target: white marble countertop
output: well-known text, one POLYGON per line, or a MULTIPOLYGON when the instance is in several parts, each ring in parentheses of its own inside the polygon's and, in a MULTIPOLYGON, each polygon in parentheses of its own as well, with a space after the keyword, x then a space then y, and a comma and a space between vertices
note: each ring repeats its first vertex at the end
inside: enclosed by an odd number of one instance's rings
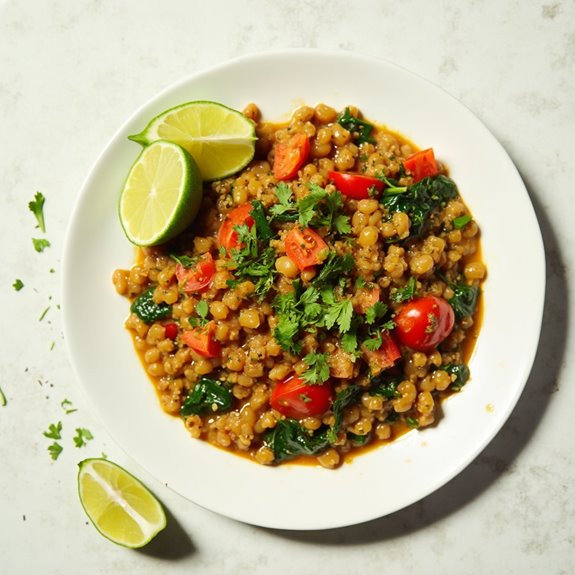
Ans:
POLYGON ((364 1, 296 2, 249 1, 55 0, 0 0, 0 202, 2 327, 0 331, 1 386, 8 403, 0 409, 0 570, 1 574, 239 573, 410 573, 522 573, 572 573, 575 562, 575 499, 570 491, 575 474, 575 435, 570 428, 575 400, 573 322, 575 175, 575 3, 571 0, 364 1), (211 513, 182 498, 153 479, 120 449, 96 420, 71 370, 63 339, 60 310, 61 253, 70 211, 88 170, 110 137, 135 108, 177 79, 242 54, 293 47, 343 49, 390 60, 443 87, 469 107, 499 139, 519 169, 535 207, 546 245, 548 286, 541 343, 524 393, 503 431, 467 469, 439 491, 407 509, 368 524, 331 531, 285 532, 251 527, 211 513), (141 552, 118 547, 99 536, 82 512, 76 493, 77 461, 103 452, 144 480, 161 499, 170 514, 168 529, 141 552), (79 450, 69 442, 57 461, 50 460, 43 430, 60 419, 69 431, 81 426, 91 430, 95 439, 79 450), (52 246, 40 255, 33 250, 34 220, 26 206, 37 190, 46 196, 47 236, 52 246), (69 400, 78 411, 64 415, 62 401, 69 400), (11 286, 18 277, 25 285, 19 292, 11 286))

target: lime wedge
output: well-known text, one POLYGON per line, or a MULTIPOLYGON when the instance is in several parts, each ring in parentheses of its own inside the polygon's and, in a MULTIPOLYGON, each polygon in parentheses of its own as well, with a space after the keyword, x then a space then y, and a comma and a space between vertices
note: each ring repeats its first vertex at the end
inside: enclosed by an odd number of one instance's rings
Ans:
POLYGON ((85 511, 97 530, 107 538, 118 544, 132 548, 139 548, 146 544, 166 526, 166 517, 162 506, 150 491, 136 478, 119 466, 105 459, 92 458, 79 462, 78 485, 80 500, 85 511))
POLYGON ((142 132, 128 138, 145 146, 157 140, 164 140, 176 143, 185 148, 195 158, 204 180, 213 180, 223 178, 237 172, 246 166, 254 157, 256 136, 254 123, 241 113, 219 103, 207 101, 192 101, 167 110, 155 117, 142 132))
POLYGON ((188 227, 198 213, 202 198, 202 180, 197 165, 191 156, 181 147, 173 143, 162 141, 158 141, 142 150, 129 172, 120 195, 119 208, 120 221, 128 239, 137 246, 152 246, 168 241, 188 227))

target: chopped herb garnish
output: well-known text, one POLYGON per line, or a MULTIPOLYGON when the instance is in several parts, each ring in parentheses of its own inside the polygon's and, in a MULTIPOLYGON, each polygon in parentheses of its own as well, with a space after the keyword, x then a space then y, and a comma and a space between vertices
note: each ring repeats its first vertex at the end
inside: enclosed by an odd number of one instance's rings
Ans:
POLYGON ((35 251, 39 252, 40 253, 44 251, 44 249, 50 246, 50 242, 47 240, 42 238, 42 239, 33 238, 32 240, 35 251))
POLYGON ((50 455, 53 460, 57 460, 59 456, 63 450, 63 448, 59 443, 55 442, 54 442, 50 445, 49 445, 47 449, 50 454, 50 455))
POLYGON ((192 268, 196 266, 200 257, 201 256, 197 256, 191 257, 187 255, 183 254, 182 255, 170 254, 170 257, 185 268, 192 268))
POLYGON ((415 429, 419 427, 419 423, 418 420, 412 417, 406 417, 405 419, 405 423, 409 426, 408 427, 415 429))
POLYGON ((38 321, 42 321, 44 319, 48 312, 50 308, 50 306, 49 306, 45 308, 41 314, 38 319, 38 321))
POLYGON ((321 291, 321 299, 323 303, 322 323, 327 329, 331 329, 337 325, 338 329, 341 334, 345 333, 350 330, 353 313, 353 305, 350 299, 344 299, 340 301, 336 300, 334 292, 331 288, 326 288, 321 291))
POLYGON ((44 436, 51 439, 57 439, 57 440, 61 439, 62 424, 60 420, 57 424, 50 424, 48 430, 43 433, 44 436))
POLYGON ((472 216, 468 215, 464 215, 454 218, 452 222, 454 228, 459 230, 465 227, 468 223, 472 221, 472 216))
POLYGON ((44 217, 43 209, 45 201, 45 198, 41 192, 35 192, 34 200, 29 202, 28 206, 36 218, 38 225, 42 232, 46 232, 45 222, 44 217))
POLYGON ((369 325, 374 324, 377 319, 383 318, 386 314, 388 310, 388 306, 380 301, 378 301, 375 303, 366 310, 365 317, 365 322, 369 325))
POLYGON ((390 298, 393 302, 398 303, 405 302, 410 300, 414 298, 416 290, 416 280, 414 276, 410 276, 408 282, 401 287, 396 289, 391 293, 390 298))
POLYGON ((195 309, 197 317, 190 316, 188 320, 189 323, 193 328, 205 326, 208 322, 209 305, 207 300, 201 300, 196 304, 195 309))
POLYGON ((77 448, 82 447, 86 445, 88 441, 92 440, 93 436, 89 429, 83 428, 76 428, 76 434, 73 438, 74 443, 77 448))
POLYGON ((303 359, 304 363, 308 366, 308 370, 301 375, 301 379, 307 383, 312 384, 321 384, 328 380, 330 375, 330 371, 328 361, 328 354, 316 353, 309 353, 303 359))
POLYGON ((339 255, 334 251, 330 251, 318 275, 314 278, 313 283, 319 285, 324 285, 325 283, 340 279, 343 276, 349 273, 353 268, 355 263, 352 253, 347 253, 343 255, 339 255))
POLYGON ((21 279, 16 279, 12 285, 12 286, 16 291, 20 291, 24 286, 24 284, 21 279))
POLYGON ((70 414, 77 411, 77 409, 73 407, 72 403, 69 399, 65 399, 61 402, 61 406, 64 410, 66 414, 70 414))

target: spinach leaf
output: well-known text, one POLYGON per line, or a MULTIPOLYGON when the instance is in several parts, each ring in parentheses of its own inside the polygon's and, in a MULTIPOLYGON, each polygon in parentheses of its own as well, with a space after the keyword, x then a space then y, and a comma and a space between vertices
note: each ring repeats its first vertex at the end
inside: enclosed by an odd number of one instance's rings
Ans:
POLYGON ((190 415, 195 415, 227 411, 232 407, 233 400, 233 396, 230 388, 212 379, 203 377, 197 382, 194 388, 184 401, 181 408, 181 414, 184 418, 190 415))
POLYGON ((314 433, 311 433, 295 420, 291 419, 286 419, 278 421, 275 428, 266 433, 264 440, 265 444, 273 450, 275 462, 280 462, 301 455, 311 455, 317 453, 328 446, 327 434, 325 429, 321 429, 314 433))
POLYGON ((351 114, 349 107, 346 107, 344 111, 338 116, 337 121, 339 124, 351 133, 356 143, 360 144, 365 142, 370 143, 375 143, 375 140, 371 136, 374 126, 368 122, 355 117, 351 114))
POLYGON ((460 319, 474 315, 476 309, 480 292, 478 287, 468 285, 460 282, 450 281, 444 276, 438 273, 438 277, 446 283, 450 287, 454 294, 448 301, 452 307, 457 318, 460 319))
POLYGON ((402 212, 407 213, 411 221, 410 238, 421 236, 429 226, 431 216, 445 206, 448 201, 457 197, 458 193, 455 183, 449 177, 442 175, 424 178, 408 187, 406 191, 402 193, 383 195, 381 201, 389 213, 402 212))
POLYGON ((371 395, 379 396, 383 397, 387 399, 394 399, 400 397, 401 394, 397 391, 397 387, 401 380, 398 378, 393 378, 389 379, 385 378, 378 378, 373 381, 369 391, 371 395))
POLYGON ((168 316, 171 312, 172 307, 164 302, 158 304, 153 300, 153 296, 156 286, 153 285, 132 302, 130 310, 138 316, 143 321, 147 324, 152 323, 157 320, 168 316))
POLYGON ((466 384, 469 379, 470 375, 470 371, 466 364, 447 364, 440 369, 442 369, 452 376, 455 376, 455 381, 453 381, 451 385, 451 389, 458 391, 466 384))
POLYGON ((266 217, 264 206, 262 202, 258 200, 251 201, 252 207, 250 214, 253 218, 257 231, 257 236, 260 241, 267 243, 274 237, 274 233, 266 217))
POLYGON ((347 434, 347 438, 356 446, 361 446, 365 445, 369 442, 371 438, 371 434, 362 435, 358 435, 350 432, 347 434))
POLYGON ((345 408, 356 401, 362 393, 363 389, 360 385, 351 385, 337 393, 332 405, 332 411, 334 415, 334 423, 327 432, 327 437, 330 442, 334 444, 337 440, 337 437, 343 423, 343 412, 345 408))

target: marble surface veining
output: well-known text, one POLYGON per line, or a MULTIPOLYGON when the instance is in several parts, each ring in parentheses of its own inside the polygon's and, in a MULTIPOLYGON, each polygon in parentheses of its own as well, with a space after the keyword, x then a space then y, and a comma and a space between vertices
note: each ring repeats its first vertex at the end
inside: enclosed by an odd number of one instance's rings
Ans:
POLYGON ((198 573, 209 574, 393 573, 492 574, 571 574, 575 568, 575 506, 572 488, 575 471, 575 435, 571 429, 575 402, 573 318, 575 179, 575 2, 519 0, 408 0, 322 1, 137 0, 0 0, 0 202, 2 327, 0 331, 1 387, 8 402, 0 411, 0 574, 198 573), (221 517, 182 499, 146 474, 117 446, 95 419, 76 382, 64 348, 60 311, 61 255, 65 231, 77 193, 94 159, 124 119, 154 94, 181 77, 236 56, 265 50, 297 47, 343 49, 394 61, 444 88, 470 108, 502 143, 521 173, 539 218, 547 257, 547 291, 541 343, 524 393, 504 429, 470 466, 435 494, 393 515, 363 525, 330 531, 294 532, 256 528, 221 517), (86 519, 76 497, 76 466, 79 459, 104 453, 141 477, 161 498, 169 513, 169 529, 142 552, 119 548, 100 537, 86 519), (34 252, 30 239, 39 233, 26 206, 37 190, 46 196, 47 237, 52 245, 41 254, 34 252), (59 419, 64 424, 65 448, 58 461, 50 461, 44 430, 59 419), (75 428, 88 427, 95 437, 86 448, 74 448, 72 440, 75 428), (19 292, 11 286, 18 277, 25 285, 19 292), (77 411, 66 415, 69 401, 77 411))

